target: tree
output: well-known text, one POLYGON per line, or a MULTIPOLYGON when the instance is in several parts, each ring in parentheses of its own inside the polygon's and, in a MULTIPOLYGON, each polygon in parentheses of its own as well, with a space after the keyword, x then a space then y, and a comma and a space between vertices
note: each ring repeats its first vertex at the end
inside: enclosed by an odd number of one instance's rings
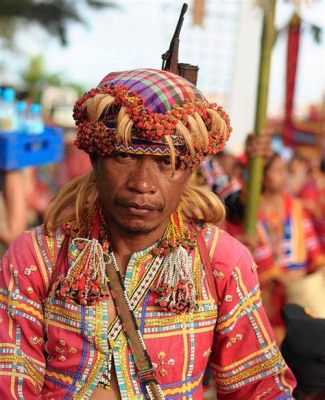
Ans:
POLYGON ((44 57, 41 55, 37 55, 30 58, 28 67, 22 73, 22 78, 24 82, 30 99, 35 102, 40 102, 40 95, 42 88, 45 84, 51 84, 55 86, 61 86, 62 80, 60 74, 48 74, 46 71, 44 57))
POLYGON ((45 86, 53 86, 58 87, 65 86, 74 88, 79 95, 83 95, 85 88, 73 82, 67 81, 61 73, 47 73, 44 57, 43 55, 37 55, 30 57, 28 67, 22 72, 21 76, 24 82, 25 89, 28 94, 29 99, 35 102, 40 102, 42 90, 45 86))
POLYGON ((82 2, 90 7, 100 9, 106 7, 117 7, 113 1, 93 0, 81 0, 77 1, 69 0, 48 0, 44 1, 34 0, 1 0, 0 5, 0 25, 1 27, 0 34, 10 41, 14 34, 14 30, 18 28, 19 22, 24 21, 28 23, 37 23, 45 29, 51 34, 57 37, 63 45, 67 45, 67 26, 69 22, 85 23, 85 21, 79 13, 78 8, 82 2))

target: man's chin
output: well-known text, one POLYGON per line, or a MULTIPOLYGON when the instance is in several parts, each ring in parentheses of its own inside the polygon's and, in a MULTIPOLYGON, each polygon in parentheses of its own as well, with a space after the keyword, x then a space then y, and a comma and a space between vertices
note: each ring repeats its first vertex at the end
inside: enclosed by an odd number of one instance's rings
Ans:
POLYGON ((120 229, 124 232, 131 235, 143 235, 148 234, 155 230, 158 227, 143 223, 139 223, 133 222, 135 223, 129 222, 118 222, 117 224, 120 229))

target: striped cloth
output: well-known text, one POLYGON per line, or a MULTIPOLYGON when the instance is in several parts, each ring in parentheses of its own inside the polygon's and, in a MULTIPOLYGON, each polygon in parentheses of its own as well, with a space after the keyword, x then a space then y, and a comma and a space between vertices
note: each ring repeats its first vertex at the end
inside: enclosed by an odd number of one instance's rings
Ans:
POLYGON ((137 70, 114 72, 110 73, 100 82, 99 87, 107 85, 111 87, 120 86, 126 87, 141 96, 145 105, 150 111, 163 114, 171 110, 174 105, 182 105, 186 100, 195 99, 205 100, 203 95, 193 84, 181 77, 170 72, 166 71, 151 69, 137 69, 137 70))
POLYGON ((264 274, 269 277, 269 273, 275 266, 282 271, 286 271, 296 269, 313 269, 325 260, 318 239, 310 219, 306 213, 301 202, 287 194, 283 195, 284 216, 282 216, 283 236, 279 247, 280 259, 276 261, 270 231, 270 222, 267 216, 261 210, 259 214, 257 229, 260 241, 259 245, 255 250, 254 254, 255 260, 259 267, 260 279, 264 280, 264 274))

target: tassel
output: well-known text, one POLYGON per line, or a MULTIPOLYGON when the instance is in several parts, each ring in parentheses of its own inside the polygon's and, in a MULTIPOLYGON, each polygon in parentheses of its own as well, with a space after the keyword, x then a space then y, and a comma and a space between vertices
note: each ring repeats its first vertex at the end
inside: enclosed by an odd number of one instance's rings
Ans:
POLYGON ((158 293, 159 297, 155 302, 164 310, 176 313, 189 312, 195 310, 197 307, 197 301, 192 270, 192 258, 183 246, 178 246, 176 249, 168 254, 163 262, 162 269, 155 288, 154 291, 158 293))
POLYGON ((57 298, 67 302, 82 305, 92 305, 102 298, 108 298, 109 294, 102 247, 96 239, 91 240, 82 238, 75 238, 69 248, 69 254, 79 253, 71 265, 66 276, 59 276, 57 281, 54 286, 54 292, 57 298))

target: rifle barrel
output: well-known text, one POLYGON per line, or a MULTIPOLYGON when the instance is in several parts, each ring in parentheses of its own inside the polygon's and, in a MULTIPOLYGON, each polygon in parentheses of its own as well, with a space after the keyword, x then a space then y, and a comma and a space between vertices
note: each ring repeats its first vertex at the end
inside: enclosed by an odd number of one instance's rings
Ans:
POLYGON ((188 8, 188 4, 186 3, 184 3, 182 7, 179 19, 173 36, 171 42, 171 46, 175 39, 179 38, 179 36, 182 26, 184 20, 184 16, 188 8))
POLYGON ((163 71, 164 70, 171 70, 171 67, 173 63, 173 71, 171 71, 176 73, 177 68, 178 56, 178 49, 179 37, 182 26, 184 20, 184 16, 187 10, 188 6, 185 2, 182 7, 175 31, 171 40, 169 48, 166 53, 165 52, 162 56, 163 61, 162 66, 163 71))

